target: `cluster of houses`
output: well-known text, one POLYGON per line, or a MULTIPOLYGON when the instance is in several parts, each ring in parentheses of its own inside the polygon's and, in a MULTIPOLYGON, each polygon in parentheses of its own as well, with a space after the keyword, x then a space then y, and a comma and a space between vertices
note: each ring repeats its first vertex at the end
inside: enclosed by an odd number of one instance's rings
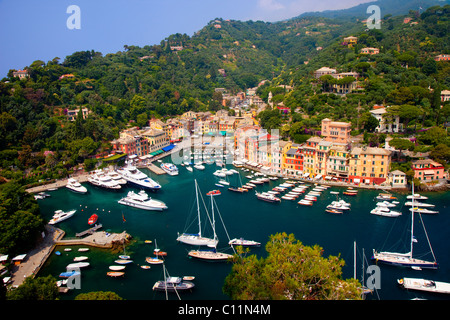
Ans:
MULTIPOLYGON (((395 188, 405 188, 407 183, 406 174, 398 170, 390 171, 391 162, 393 153, 387 144, 387 148, 369 147, 354 143, 350 123, 333 121, 329 119, 322 119, 321 136, 313 136, 304 143, 298 144, 291 141, 283 141, 274 131, 270 133, 260 127, 253 118, 229 116, 226 111, 221 110, 214 114, 207 112, 188 112, 175 119, 170 119, 165 122, 155 119, 149 120, 149 127, 144 128, 132 127, 120 133, 120 138, 111 142, 114 150, 145 159, 171 150, 176 142, 186 138, 205 136, 216 137, 228 137, 233 142, 227 145, 236 160, 250 167, 256 168, 267 174, 318 181, 323 180, 359 185, 372 185, 389 186, 395 188)), ((412 168, 415 173, 415 177, 425 182, 447 178, 447 173, 442 165, 429 159, 413 161, 412 168)), ((398 130, 400 126, 393 128, 391 123, 389 128, 384 124, 378 129, 383 132, 393 132, 398 130)), ((374 111, 385 110, 379 106, 374 111)))

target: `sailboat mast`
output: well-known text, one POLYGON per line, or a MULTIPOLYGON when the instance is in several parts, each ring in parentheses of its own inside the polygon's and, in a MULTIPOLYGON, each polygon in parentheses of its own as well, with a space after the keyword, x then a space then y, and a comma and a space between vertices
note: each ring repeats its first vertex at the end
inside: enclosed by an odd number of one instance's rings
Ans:
POLYGON ((197 205, 198 219, 199 233, 198 231, 199 237, 201 237, 201 226, 200 209, 199 204, 198 191, 198 187, 197 182, 195 179, 196 196, 197 205))
POLYGON ((354 279, 356 279, 356 241, 354 241, 354 279))
POLYGON ((411 233, 410 254, 410 258, 412 258, 413 252, 413 247, 414 237, 413 233, 414 227, 414 212, 415 214, 414 205, 414 184, 412 181, 412 202, 411 219, 411 233))
POLYGON ((213 236, 214 234, 213 238, 215 241, 216 237, 215 222, 214 208, 213 201, 213 195, 211 193, 211 200, 212 216, 212 220, 213 236))

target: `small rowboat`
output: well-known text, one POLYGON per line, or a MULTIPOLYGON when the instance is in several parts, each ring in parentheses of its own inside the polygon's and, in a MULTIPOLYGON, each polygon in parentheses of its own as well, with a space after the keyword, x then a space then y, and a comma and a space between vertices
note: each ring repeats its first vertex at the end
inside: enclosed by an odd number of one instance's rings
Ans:
POLYGON ((111 277, 119 277, 124 275, 126 273, 122 272, 119 272, 113 271, 111 272, 107 272, 107 275, 111 277))
POLYGON ((112 265, 113 266, 109 266, 109 269, 114 271, 118 271, 123 270, 127 267, 123 265, 122 266, 118 266, 112 265))
POLYGON ((152 267, 147 265, 142 265, 141 268, 144 269, 149 269, 152 267))
POLYGON ((191 281, 195 279, 195 276, 183 276, 183 280, 186 281, 191 281))
POLYGON ((132 260, 120 259, 113 261, 118 264, 125 265, 123 264, 128 264, 133 262, 132 260))
POLYGON ((154 252, 155 255, 158 256, 167 256, 167 252, 161 251, 159 250, 161 249, 155 249, 154 252))

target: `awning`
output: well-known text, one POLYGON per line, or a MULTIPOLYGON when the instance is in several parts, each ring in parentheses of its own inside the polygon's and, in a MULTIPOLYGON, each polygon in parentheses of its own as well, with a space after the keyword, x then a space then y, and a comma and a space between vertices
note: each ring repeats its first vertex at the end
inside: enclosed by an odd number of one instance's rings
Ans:
POLYGON ((172 150, 174 147, 174 145, 172 144, 170 145, 161 149, 165 152, 172 150))
POLYGON ((432 170, 424 170, 424 175, 433 175, 436 173, 432 170))
POLYGON ((307 171, 304 175, 304 177, 308 177, 310 173, 308 172, 307 171))
POLYGON ((326 180, 330 180, 333 178, 330 176, 326 176, 325 178, 326 180))
POLYGON ((360 183, 360 179, 356 179, 356 177, 353 181, 355 182, 353 183, 360 183))
POLYGON ((322 175, 320 174, 315 177, 316 180, 320 180, 322 177, 322 175))

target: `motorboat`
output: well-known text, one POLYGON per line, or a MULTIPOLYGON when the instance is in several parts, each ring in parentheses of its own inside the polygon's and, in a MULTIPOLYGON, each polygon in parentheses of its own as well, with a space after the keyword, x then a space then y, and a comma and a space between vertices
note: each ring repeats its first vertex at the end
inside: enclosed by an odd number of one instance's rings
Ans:
POLYGON ((178 294, 179 291, 185 291, 190 290, 195 287, 194 283, 187 281, 180 277, 173 277, 169 276, 165 267, 164 265, 164 280, 157 281, 153 286, 153 290, 155 291, 170 292, 174 292, 178 294))
POLYGON ((251 240, 246 240, 242 238, 235 238, 229 241, 229 245, 242 246, 260 246, 261 244, 262 243, 251 240))
POLYGON ((385 207, 389 208, 391 207, 395 207, 396 205, 395 203, 384 200, 385 201, 377 202, 376 206, 381 207, 385 207))
POLYGON ((429 198, 427 197, 419 194, 415 194, 413 195, 409 195, 408 194, 407 199, 422 200, 426 200, 429 198))
POLYGON ((241 193, 246 192, 248 192, 248 189, 244 186, 242 187, 229 187, 228 190, 241 193))
POLYGON ((213 195, 211 196, 216 196, 221 195, 221 194, 220 190, 212 190, 208 192, 205 194, 209 196, 213 195))
POLYGON ((447 283, 438 281, 416 278, 403 278, 397 280, 398 284, 402 286, 402 287, 406 289, 417 290, 435 293, 439 293, 450 294, 450 283, 447 283))
POLYGON ((370 213, 376 215, 390 217, 397 217, 401 215, 402 215, 402 213, 398 211, 393 211, 386 207, 382 207, 378 206, 377 207, 371 210, 370 213))
POLYGON ((281 199, 276 197, 272 194, 266 193, 260 193, 256 192, 256 197, 261 200, 274 203, 275 202, 281 202, 281 199))
POLYGON ((98 215, 97 214, 93 214, 93 216, 92 214, 88 220, 88 224, 91 225, 95 224, 96 223, 98 219, 98 215))
POLYGON ((71 217, 75 214, 76 210, 72 210, 65 212, 61 210, 56 210, 55 213, 52 218, 49 222, 48 224, 53 225, 60 222, 65 220, 71 217))
POLYGON ((154 284, 153 289, 153 290, 158 291, 176 292, 181 291, 190 290, 195 286, 194 283, 188 281, 184 281, 182 278, 178 277, 170 277, 166 279, 168 280, 162 281, 158 281, 154 284))
POLYGON ((138 194, 133 191, 128 191, 127 196, 119 200, 118 203, 121 204, 141 209, 146 210, 162 211, 168 208, 164 202, 150 198, 144 190, 140 190, 138 194))
POLYGON ((67 183, 66 187, 70 190, 77 193, 83 193, 81 194, 87 193, 87 188, 81 185, 77 180, 73 178, 69 178, 67 182, 67 183))
POLYGON ((408 210, 412 211, 423 214, 438 214, 439 212, 434 210, 430 210, 426 208, 423 208, 413 207, 408 210))
POLYGON ((302 199, 297 203, 303 205, 307 205, 311 206, 313 205, 313 201, 304 199, 302 199))
POLYGON ((107 189, 116 190, 120 190, 121 186, 118 182, 114 180, 108 175, 99 172, 89 176, 88 181, 90 183, 95 186, 107 189))
POLYGON ((185 166, 185 167, 188 171, 193 172, 193 171, 192 167, 189 166, 185 166))
POLYGON ((145 261, 150 264, 163 264, 164 262, 164 260, 157 257, 146 257, 145 261))
POLYGON ((157 191, 161 189, 161 185, 136 168, 136 167, 129 164, 127 166, 117 170, 117 172, 120 176, 131 184, 136 186, 140 188, 148 189, 152 191, 157 191))
POLYGON ((342 200, 338 201, 334 201, 329 205, 326 207, 327 209, 336 210, 350 210, 350 204, 342 200))
POLYGON ((414 205, 414 207, 426 207, 431 208, 436 206, 433 204, 426 203, 415 201, 414 202, 414 203, 412 201, 408 201, 404 203, 406 204, 404 205, 408 206, 412 206, 414 205))
POLYGON ((381 193, 375 198, 378 200, 396 200, 397 198, 388 193, 381 193))
POLYGON ((161 167, 162 171, 163 170, 168 174, 174 176, 174 175, 178 175, 179 172, 177 166, 171 163, 161 163, 160 167, 161 167))

